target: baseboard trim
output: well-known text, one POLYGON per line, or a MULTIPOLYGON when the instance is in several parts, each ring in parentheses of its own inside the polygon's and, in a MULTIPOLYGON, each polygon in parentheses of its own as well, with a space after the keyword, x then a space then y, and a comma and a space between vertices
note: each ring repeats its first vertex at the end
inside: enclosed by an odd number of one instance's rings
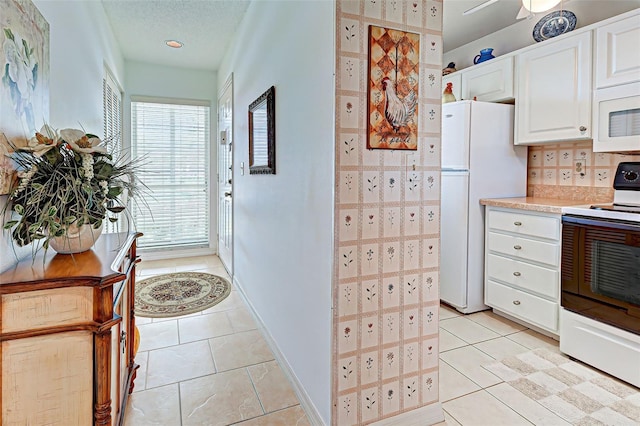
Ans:
POLYGON ((233 282, 249 310, 252 316, 258 325, 261 332, 272 352, 281 369, 291 385, 298 399, 312 426, 326 426, 317 409, 296 376, 291 367, 277 345, 275 341, 269 332, 261 318, 248 298, 240 282, 233 276, 233 282))
POLYGON ((499 316, 501 316, 539 333, 557 341, 559 341, 559 328, 558 330, 558 334, 551 332, 536 326, 536 325, 527 322, 495 308, 492 308, 492 312, 499 316))
POLYGON ((396 426, 400 425, 405 426, 423 426, 432 425, 445 421, 444 414, 440 401, 435 403, 385 419, 379 421, 371 424, 370 426, 396 426))

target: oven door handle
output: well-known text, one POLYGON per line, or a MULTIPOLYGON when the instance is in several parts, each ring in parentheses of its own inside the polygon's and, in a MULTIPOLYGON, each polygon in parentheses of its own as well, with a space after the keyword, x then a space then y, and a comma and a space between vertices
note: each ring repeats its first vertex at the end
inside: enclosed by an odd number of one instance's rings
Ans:
POLYGON ((569 215, 562 215, 562 223, 570 223, 580 225, 609 228, 613 229, 637 232, 640 232, 640 223, 636 224, 631 222, 615 220, 608 220, 599 218, 595 218, 583 216, 569 215))

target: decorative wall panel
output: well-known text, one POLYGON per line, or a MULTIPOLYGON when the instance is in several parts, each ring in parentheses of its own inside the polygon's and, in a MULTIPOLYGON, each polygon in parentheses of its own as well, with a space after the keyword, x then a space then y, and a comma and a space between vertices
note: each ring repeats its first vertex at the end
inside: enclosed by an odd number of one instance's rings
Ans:
POLYGON ((337 1, 336 39, 336 135, 335 242, 337 253, 334 266, 334 289, 333 424, 342 425, 365 424, 391 417, 438 401, 438 311, 440 184, 440 143, 441 51, 442 1, 367 0, 363 1, 337 1), (370 25, 418 34, 420 39, 417 129, 417 151, 367 150, 368 59, 368 34, 370 25))

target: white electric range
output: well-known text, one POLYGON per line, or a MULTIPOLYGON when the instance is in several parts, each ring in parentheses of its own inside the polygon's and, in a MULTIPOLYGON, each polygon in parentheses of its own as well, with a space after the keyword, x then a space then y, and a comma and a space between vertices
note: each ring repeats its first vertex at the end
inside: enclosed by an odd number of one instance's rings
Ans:
POLYGON ((561 284, 560 347, 561 351, 634 385, 640 387, 640 162, 624 162, 619 164, 614 179, 614 200, 612 204, 563 208, 561 284))

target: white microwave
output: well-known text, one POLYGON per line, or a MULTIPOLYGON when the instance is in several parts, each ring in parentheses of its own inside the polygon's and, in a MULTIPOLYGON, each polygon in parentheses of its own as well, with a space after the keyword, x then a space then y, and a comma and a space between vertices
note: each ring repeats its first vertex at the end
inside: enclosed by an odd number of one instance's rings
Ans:
POLYGON ((595 90, 593 102, 593 152, 640 152, 640 82, 633 83, 595 90))

